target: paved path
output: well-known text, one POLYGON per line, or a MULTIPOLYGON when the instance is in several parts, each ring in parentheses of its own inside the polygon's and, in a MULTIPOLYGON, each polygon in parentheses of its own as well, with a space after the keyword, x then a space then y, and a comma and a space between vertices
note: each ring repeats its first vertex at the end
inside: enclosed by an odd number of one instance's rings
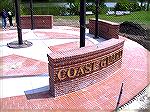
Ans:
MULTIPOLYGON (((121 37, 120 38, 125 40, 123 56, 121 69, 117 71, 110 77, 100 82, 75 92, 54 98, 50 95, 48 89, 49 81, 47 63, 47 53, 55 52, 57 50, 63 48, 57 48, 57 44, 58 45, 71 42, 79 42, 79 28, 67 27, 60 26, 58 27, 55 26, 53 29, 32 30, 23 30, 23 39, 32 42, 33 46, 27 48, 17 49, 8 48, 7 43, 11 42, 17 39, 17 31, 15 30, 0 31, 0 59, 1 63, 0 70, 0 87, 1 85, 0 94, 0 107, 2 111, 6 111, 8 109, 56 109, 62 111, 68 110, 69 109, 73 111, 79 110, 84 111, 84 109, 99 111, 97 110, 111 111, 115 109, 120 90, 121 83, 124 82, 123 92, 120 104, 121 105, 125 103, 135 96, 149 84, 149 80, 150 60, 150 52, 137 43, 125 38, 121 37)), ((86 46, 96 44, 105 40, 101 39, 97 40, 91 39, 92 35, 88 34, 87 30, 86 42, 86 46)), ((71 47, 75 47, 74 44, 65 44, 71 47)))

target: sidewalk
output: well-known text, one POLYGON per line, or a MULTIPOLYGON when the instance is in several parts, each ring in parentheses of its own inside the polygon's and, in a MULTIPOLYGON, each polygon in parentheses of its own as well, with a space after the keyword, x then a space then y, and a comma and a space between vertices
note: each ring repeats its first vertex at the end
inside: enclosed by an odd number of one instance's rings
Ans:
MULTIPOLYGON (((127 102, 145 88, 149 83, 150 57, 150 52, 137 43, 123 37, 119 37, 125 40, 124 49, 121 69, 117 71, 110 77, 106 79, 101 82, 97 83, 78 91, 54 98, 48 93, 49 86, 48 66, 47 68, 48 63, 47 54, 58 50, 57 45, 73 42, 79 42, 79 28, 68 27, 60 26, 54 26, 53 29, 38 29, 32 30, 26 29, 22 30, 23 34, 23 40, 27 40, 33 43, 31 47, 19 49, 13 49, 7 47, 7 43, 17 40, 17 31, 15 30, 0 31, 0 59, 1 63, 0 70, 0 84, 1 88, 0 97, 1 101, 0 106, 2 111, 9 109, 29 109, 51 109, 63 111, 63 112, 69 110, 74 111, 79 110, 84 111, 85 109, 89 110, 98 110, 111 111, 115 109, 120 91, 121 83, 124 82, 123 92, 120 104, 121 105, 127 102), (53 45, 55 47, 49 47, 53 45)), ((91 35, 87 31, 86 38, 86 46, 96 44, 97 44, 106 40, 101 39, 97 40, 93 39, 91 35)), ((76 47, 75 44, 65 44, 71 48, 76 47)))

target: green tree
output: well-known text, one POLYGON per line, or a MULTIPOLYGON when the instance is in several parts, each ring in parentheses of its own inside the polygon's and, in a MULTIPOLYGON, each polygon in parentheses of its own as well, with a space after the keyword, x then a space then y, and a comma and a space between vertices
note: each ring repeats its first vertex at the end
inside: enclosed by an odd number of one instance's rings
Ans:
POLYGON ((79 13, 80 4, 80 0, 65 0, 65 3, 66 1, 69 5, 69 6, 68 10, 71 15, 78 15, 79 13))
POLYGON ((2 9, 11 10, 13 9, 13 0, 2 0, 0 4, 0 11, 2 11, 2 9))
POLYGON ((139 11, 141 9, 139 5, 136 1, 133 1, 129 0, 131 1, 125 0, 118 0, 118 1, 115 7, 115 11, 133 11, 131 12, 135 11, 139 11))

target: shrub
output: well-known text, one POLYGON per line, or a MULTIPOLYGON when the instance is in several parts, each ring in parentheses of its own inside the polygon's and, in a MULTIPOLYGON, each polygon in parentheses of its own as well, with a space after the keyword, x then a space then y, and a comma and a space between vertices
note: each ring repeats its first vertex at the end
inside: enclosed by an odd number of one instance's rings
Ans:
POLYGON ((11 0, 7 1, 9 0, 1 0, 0 3, 0 13, 4 8, 6 11, 10 10, 14 12, 13 1, 11 0))
POLYGON ((91 12, 95 13, 95 5, 94 4, 88 5, 87 3, 86 10, 89 11, 93 11, 91 12))
MULTIPOLYGON (((63 7, 55 6, 48 6, 46 7, 33 7, 33 14, 36 15, 55 15, 53 16, 64 15, 67 11, 67 9, 63 7)), ((25 5, 26 4, 21 4, 21 15, 30 15, 30 10, 29 6, 25 5)))
POLYGON ((20 6, 20 14, 23 15, 29 15, 30 13, 29 7, 26 6, 28 5, 22 4, 20 6))
POLYGON ((102 14, 106 14, 106 13, 108 9, 106 5, 102 4, 100 6, 99 13, 102 14))
POLYGON ((134 2, 118 2, 115 7, 115 11, 133 11, 131 12, 135 11, 139 11, 140 9, 140 5, 139 7, 138 3, 134 2))
POLYGON ((58 15, 60 14, 60 11, 58 7, 34 7, 33 11, 34 9, 34 14, 41 15, 55 15, 53 16, 58 15))
POLYGON ((80 8, 79 3, 74 3, 69 9, 68 7, 68 12, 72 15, 79 15, 79 10, 80 12, 79 6, 80 8))
MULTIPOLYGON (((99 13, 102 14, 106 13, 107 12, 107 8, 106 5, 102 4, 99 6, 99 13)), ((95 15, 95 12, 96 8, 94 4, 86 6, 86 10, 88 11, 92 11, 95 15)))

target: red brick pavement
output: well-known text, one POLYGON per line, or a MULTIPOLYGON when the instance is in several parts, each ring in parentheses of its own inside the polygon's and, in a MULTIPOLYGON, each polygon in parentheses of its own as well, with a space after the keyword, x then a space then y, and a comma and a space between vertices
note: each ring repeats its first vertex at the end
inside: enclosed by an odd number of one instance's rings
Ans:
MULTIPOLYGON (((122 82, 124 83, 123 89, 123 93, 121 99, 120 105, 124 104, 132 98, 139 92, 146 87, 149 83, 148 77, 148 73, 149 69, 148 69, 150 62, 148 57, 150 57, 150 52, 149 52, 142 47, 138 47, 130 46, 125 44, 123 55, 122 64, 122 68, 114 73, 112 76, 98 83, 92 85, 81 90, 61 96, 53 98, 49 93, 49 91, 46 91, 42 93, 38 93, 30 95, 26 95, 10 97, 1 99, 1 109, 4 111, 8 109, 30 109, 28 110, 35 109, 51 109, 59 111, 74 111, 78 110, 85 111, 95 110, 99 112, 101 110, 107 111, 111 111, 115 109, 117 102, 122 82)), ((127 38, 126 43, 130 42, 127 38)))
MULTIPOLYGON (((39 38, 37 39, 78 39, 80 38, 79 33, 75 35, 76 34, 70 34, 62 33, 47 31, 40 31, 36 30, 32 32, 39 38)), ((12 39, 17 38, 17 30, 11 30, 10 33, 8 29, 5 31, 1 31, 0 29, 0 38, 1 36, 0 41, 4 40, 8 40, 12 39)), ((69 28, 64 30, 68 31, 66 30, 68 30, 69 33, 69 30, 72 31, 79 31, 79 28, 69 28)), ((23 35, 27 33, 29 32, 26 30, 22 30, 23 35)))
POLYGON ((43 74, 48 73, 48 69, 47 64, 48 63, 37 60, 21 56, 13 54, 12 55, 4 56, 5 57, 0 57, 0 63, 3 63, 0 66, 1 66, 3 67, 0 67, 4 69, 0 69, 0 73, 3 73, 1 74, 0 75, 1 78, 6 78, 25 76, 30 76, 39 75, 43 74))
MULTIPOLYGON (((80 47, 80 42, 78 41, 74 42, 72 42, 58 45, 52 46, 47 47, 53 52, 60 51, 64 51, 78 48, 80 47)), ((85 41, 85 46, 91 46, 95 44, 91 42, 92 41, 86 40, 85 41)))
POLYGON ((119 95, 120 87, 123 80, 124 83, 123 92, 121 100, 121 104, 124 104, 134 96, 147 85, 147 77, 145 72, 124 69, 120 69, 119 71, 115 73, 112 77, 110 77, 103 81, 90 86, 84 89, 69 94, 54 98, 50 96, 48 91, 44 93, 40 93, 36 95, 33 95, 34 98, 29 99, 28 100, 26 96, 18 96, 6 98, 1 99, 2 103, 1 109, 71 109, 75 110, 86 109, 97 109, 108 110, 110 111, 114 109, 116 105, 118 96, 119 95))
MULTIPOLYGON (((8 40, 12 39, 17 38, 17 31, 15 30, 12 32, 13 31, 9 32, 9 30, 5 31, 0 31, 0 41, 4 40, 8 40)), ((22 33, 23 35, 27 33, 29 31, 23 31, 22 33)))
POLYGON ((34 31, 34 33, 38 38, 39 39, 79 39, 80 38, 79 35, 71 34, 62 33, 54 32, 40 31, 34 31))

